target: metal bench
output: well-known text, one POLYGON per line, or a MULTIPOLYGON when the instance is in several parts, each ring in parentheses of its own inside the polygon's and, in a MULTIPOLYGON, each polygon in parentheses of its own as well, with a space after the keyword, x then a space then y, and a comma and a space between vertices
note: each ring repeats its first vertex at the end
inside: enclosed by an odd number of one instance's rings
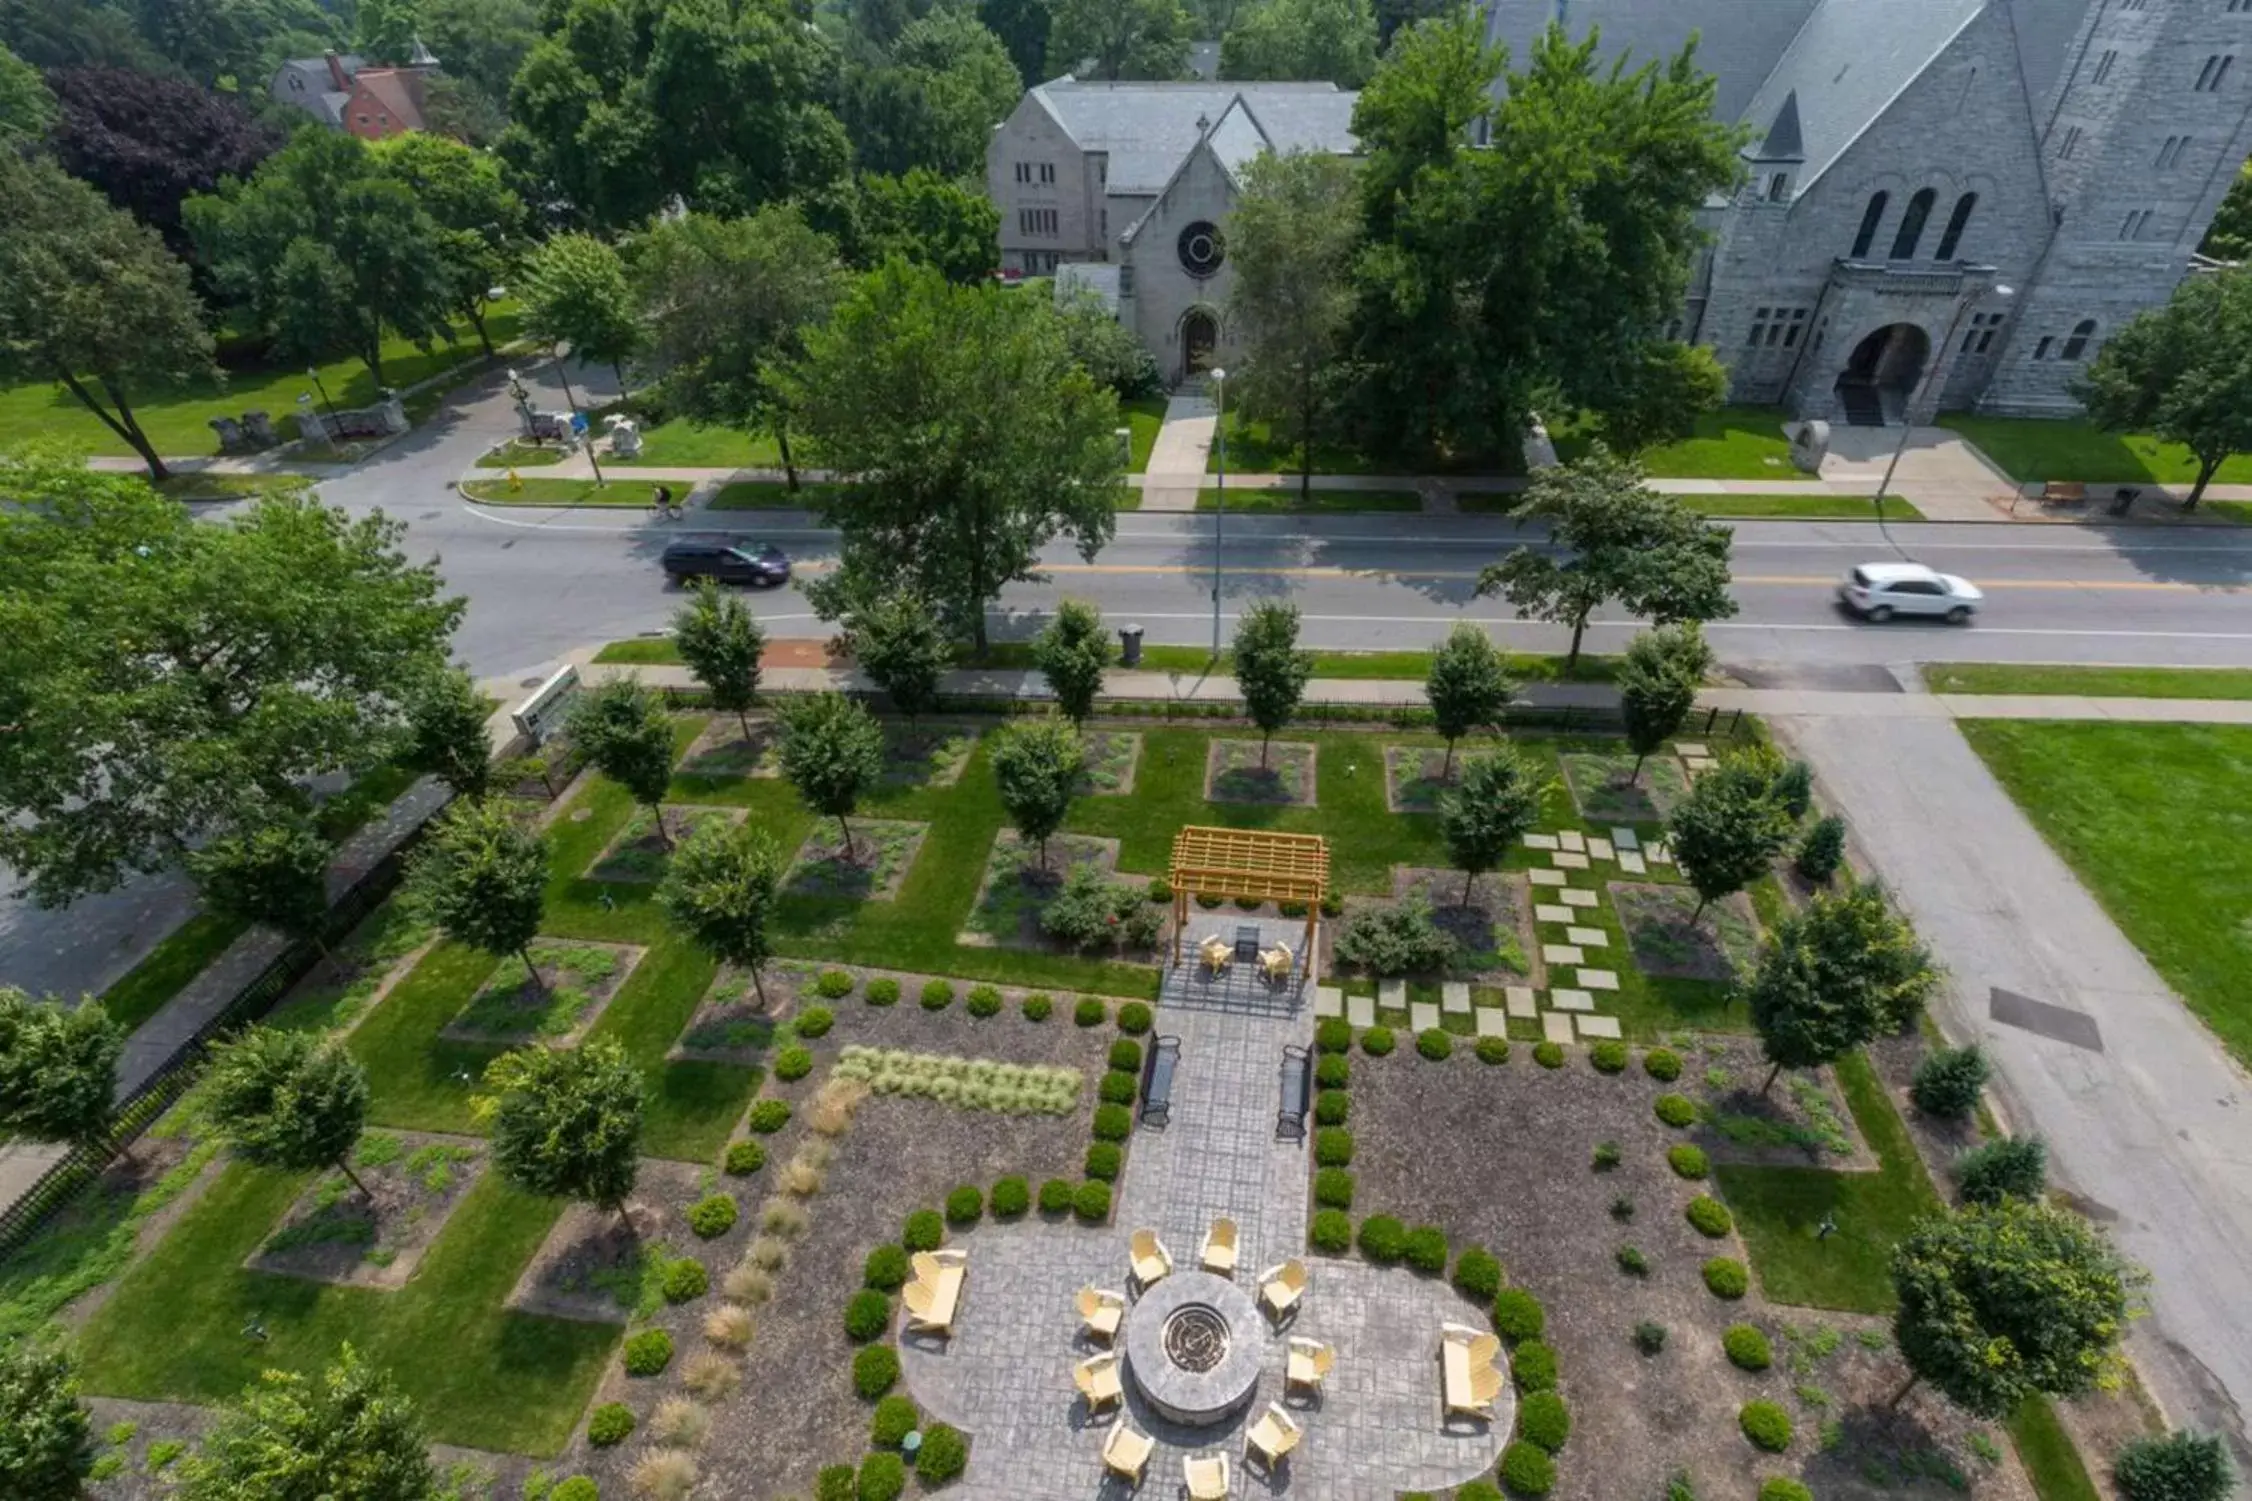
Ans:
POLYGON ((1312 1088, 1312 1055, 1310 1049, 1292 1045, 1285 1045, 1280 1070, 1280 1106, 1276 1128, 1278 1140, 1304 1141, 1306 1135, 1306 1119, 1312 1088))
POLYGON ((1144 1124, 1163 1124, 1169 1121, 1171 1091, 1179 1060, 1180 1039, 1176 1036, 1160 1036, 1153 1038, 1144 1067, 1140 1118, 1144 1124))

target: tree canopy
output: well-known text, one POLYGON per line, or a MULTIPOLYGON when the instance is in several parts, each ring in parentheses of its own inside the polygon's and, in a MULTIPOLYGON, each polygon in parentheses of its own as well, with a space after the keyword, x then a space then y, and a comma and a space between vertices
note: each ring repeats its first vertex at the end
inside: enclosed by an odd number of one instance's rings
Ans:
POLYGON ((982 174, 992 129, 1013 110, 1025 86, 1002 41, 970 11, 935 8, 906 25, 888 44, 889 57, 874 65, 852 69, 846 75, 843 112, 859 167, 871 173, 901 175, 922 167, 947 180, 982 174))
POLYGON ((160 233, 176 256, 191 249, 182 220, 182 205, 190 195, 214 192, 224 178, 246 178, 283 143, 281 133, 258 119, 237 97, 217 93, 186 80, 111 68, 77 68, 57 71, 49 77, 60 111, 48 139, 57 161, 71 174, 97 186, 112 203, 160 233))
POLYGON ((1171 80, 1183 76, 1193 24, 1179 0, 1050 0, 1051 24, 1047 41, 1047 67, 1055 72, 1069 71, 1082 78, 1104 80, 1171 80))
POLYGON ((0 145, 37 140, 45 136, 56 114, 57 102, 35 68, 18 57, 4 45, 0 45, 0 145))
POLYGON ((405 742, 398 755, 402 763, 418 772, 436 776, 461 796, 479 796, 485 791, 492 773, 492 748, 486 725, 493 712, 465 671, 450 669, 433 674, 414 687, 406 703, 405 742))
POLYGON ((1815 892, 1804 907, 1775 922, 1764 942, 1746 994, 1753 1024, 1772 1067, 1768 1087, 1783 1068, 1804 1069, 1825 1065, 1882 1036, 1900 1031, 1916 1017, 1939 978, 1935 965, 1907 922, 1891 912, 1875 886, 1852 884, 1839 893, 1815 892))
POLYGON ((505 1180, 522 1191, 546 1197, 576 1199, 620 1214, 637 1178, 644 1095, 643 1080, 616 1040, 595 1036, 570 1049, 526 1048, 503 1054, 487 1066, 482 1081, 492 1093, 479 1101, 480 1117, 490 1126, 494 1163, 505 1180))
POLYGON ((365 769, 389 753, 411 688, 442 667, 462 602, 443 598, 434 566, 409 564, 400 550, 404 527, 377 512, 355 518, 301 496, 265 497, 224 522, 199 521, 134 478, 98 475, 65 463, 22 462, 10 471, 11 489, 24 505, 0 509, 0 722, 14 727, 0 742, 0 856, 47 906, 113 888, 134 871, 157 870, 250 811, 306 806, 305 784, 319 775, 365 769))
POLYGON ((623 363, 638 352, 643 334, 623 260, 615 248, 590 234, 574 233, 555 236, 534 249, 525 262, 522 287, 526 333, 550 347, 567 344, 580 360, 612 365, 623 383, 623 363))
POLYGON ((808 808, 817 814, 837 818, 849 858, 853 847, 848 819, 862 797, 880 781, 884 766, 884 742, 881 728, 862 705, 834 692, 793 699, 782 711, 783 735, 779 752, 783 773, 808 808))
MULTIPOLYGON (((577 694, 567 715, 566 731, 570 739, 604 775, 624 786, 637 802, 654 811, 659 809, 670 782, 674 753, 672 724, 657 694, 632 677, 614 679, 577 694)), ((655 820, 660 839, 670 843, 660 816, 655 820)))
POLYGON ((124 1031, 91 996, 73 1008, 54 1001, 34 1001, 19 991, 0 985, 0 1126, 31 1140, 97 1149, 107 1146, 114 1117, 117 1068, 124 1041, 124 1031))
POLYGON ((20 1337, 0 1346, 0 1493, 24 1501, 79 1501, 96 1456, 91 1414, 79 1397, 79 1385, 70 1355, 59 1342, 20 1337))
POLYGON ((1295 713, 1313 669, 1313 656, 1297 647, 1300 613, 1294 604, 1268 600, 1253 605, 1239 619, 1232 646, 1231 660, 1238 687, 1252 721, 1262 730, 1261 767, 1265 766, 1273 733, 1287 725, 1295 713))
POLYGON ((1766 871, 1793 834, 1793 821, 1773 796, 1773 770, 1753 757, 1734 753, 1694 779, 1688 793, 1677 803, 1667 825, 1667 841, 1680 870, 1700 896, 1697 917, 1709 903, 1744 889, 1766 871))
POLYGON ((441 814, 408 862, 407 900, 450 939, 496 955, 516 954, 523 959, 535 985, 540 982, 527 950, 543 916, 549 857, 544 837, 526 826, 504 798, 459 799, 441 814))
POLYGON ((978 189, 918 167, 899 177, 868 175, 861 180, 861 239, 866 259, 876 263, 892 257, 937 268, 950 281, 971 286, 988 278, 998 265, 999 209, 978 189))
POLYGON ((259 1165, 297 1173, 333 1165, 367 1194, 350 1161, 365 1126, 370 1090, 364 1069, 343 1045, 303 1032, 259 1026, 218 1049, 211 1068, 209 1116, 240 1157, 259 1165))
POLYGON ((1063 599, 1052 618, 1033 641, 1033 661, 1046 679, 1064 715, 1076 725, 1084 725, 1103 686, 1103 676, 1115 654, 1099 608, 1088 601, 1063 599))
POLYGON ((1369 0, 1263 0, 1239 12, 1221 40, 1220 77, 1232 80, 1327 80, 1345 89, 1360 89, 1375 70, 1379 52, 1377 16, 1369 0))
POLYGON ((713 579, 699 580, 693 598, 672 617, 673 638, 682 660, 709 695, 715 710, 736 713, 746 738, 750 734, 746 711, 756 702, 766 635, 749 608, 739 597, 722 591, 713 579))
POLYGON ((1448 742, 1441 777, 1450 774, 1457 741, 1476 728, 1497 726, 1515 690, 1503 655, 1483 628, 1468 622, 1458 622, 1433 656, 1426 683, 1426 695, 1438 732, 1448 742))
POLYGON ((1441 831, 1455 865, 1465 871, 1463 903, 1469 905, 1476 875, 1499 867, 1523 837, 1537 823, 1543 799, 1551 784, 1506 744, 1493 751, 1466 758, 1459 785, 1442 794, 1440 805, 1441 831))
POLYGON ((716 820, 704 824, 687 838, 671 859, 655 897, 670 919, 715 958, 749 972, 763 1007, 765 1000, 761 967, 772 954, 771 922, 786 859, 770 833, 763 829, 716 820))
POLYGON ((2110 337, 2073 390, 2096 426, 2115 431, 2147 431, 2191 449, 2199 469, 2183 509, 2195 508, 2214 474, 2230 455, 2252 449, 2252 404, 2244 399, 2246 369, 2252 366, 2252 275, 2233 269, 2183 278, 2165 305, 2144 311, 2110 337))
POLYGON ((1626 738, 1637 759, 1631 780, 1637 780, 1646 756, 1661 748, 1680 728, 1694 707, 1696 695, 1714 659, 1696 622, 1692 621, 1640 633, 1631 643, 1613 679, 1620 695, 1626 738))
POLYGON ((419 204, 439 228, 438 250, 451 288, 453 310, 471 323, 488 357, 495 353, 486 321, 491 290, 511 281, 529 245, 530 215, 526 206, 504 180, 496 158, 440 134, 415 130, 379 144, 377 151, 383 169, 410 188, 419 204))
POLYGON ((929 601, 913 589, 886 592, 855 605, 845 617, 845 639, 853 658, 870 680, 889 697, 895 709, 913 721, 937 705, 942 677, 954 659, 955 645, 929 601))
POLYGON ((1045 867, 1048 841, 1061 827, 1077 792, 1084 768, 1084 744, 1078 731, 1068 719, 1038 718, 1014 720, 997 734, 990 756, 998 792, 1021 840, 1039 846, 1041 865, 1045 867))
POLYGON ((246 923, 267 924, 296 939, 318 936, 328 915, 327 872, 333 851, 307 818, 287 811, 226 831, 190 853, 185 861, 208 910, 246 923))
POLYGON ((347 1343, 334 1364, 318 1377, 271 1368, 222 1414, 195 1452, 181 1462, 178 1495, 182 1501, 264 1501, 284 1497, 353 1497, 357 1501, 436 1501, 440 1489, 420 1414, 385 1373, 369 1364, 347 1343))

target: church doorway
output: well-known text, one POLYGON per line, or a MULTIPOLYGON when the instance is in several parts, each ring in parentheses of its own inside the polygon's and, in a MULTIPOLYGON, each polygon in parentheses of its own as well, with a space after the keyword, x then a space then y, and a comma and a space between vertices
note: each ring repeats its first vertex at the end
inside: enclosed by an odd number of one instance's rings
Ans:
POLYGON ((1835 386, 1840 414, 1848 425, 1881 427, 1892 421, 1905 420, 1906 407, 1923 375, 1930 350, 1929 338, 1919 326, 1898 322, 1878 329, 1861 340, 1850 356, 1835 386))
POLYGON ((1181 327, 1183 352, 1182 379, 1191 379, 1209 370, 1213 364, 1218 341, 1217 323, 1212 314, 1204 309, 1193 309, 1184 316, 1181 327))

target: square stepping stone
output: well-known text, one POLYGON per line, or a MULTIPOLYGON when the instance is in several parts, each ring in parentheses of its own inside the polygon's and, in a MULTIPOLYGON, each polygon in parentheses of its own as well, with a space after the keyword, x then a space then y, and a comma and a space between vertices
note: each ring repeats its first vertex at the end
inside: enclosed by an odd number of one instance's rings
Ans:
POLYGON ((1561 869, 1570 869, 1585 870, 1590 868, 1588 856, 1584 853, 1577 853, 1566 851, 1551 852, 1552 865, 1561 869))
POLYGON ((1565 887, 1569 879, 1563 871, 1550 869, 1534 869, 1527 872, 1531 885, 1542 887, 1565 887))
POLYGON ((1585 850, 1585 840, 1580 832, 1572 830, 1562 830, 1557 837, 1559 846, 1565 851, 1580 852, 1585 850))
POLYGON ((1508 1016, 1499 1007, 1479 1010, 1476 1017, 1476 1035, 1481 1038, 1490 1037, 1506 1038, 1508 1016))
POLYGON ((1607 934, 1604 930, 1585 927, 1574 926, 1567 930, 1567 938, 1570 943, 1583 947, 1604 948, 1608 946, 1607 934))
POLYGON ((1709 750, 1707 744, 1694 742, 1677 742, 1675 747, 1678 753, 1686 757, 1709 758, 1709 750))
MULTIPOLYGON (((1560 900, 1568 907, 1587 909, 1596 907, 1598 903, 1598 894, 1592 891, 1576 889, 1564 889, 1559 894, 1560 900)), ((1540 872, 1533 872, 1536 877, 1540 872)))
POLYGON ((1649 862, 1655 865, 1671 865, 1673 861, 1669 846, 1661 841, 1648 846, 1645 852, 1649 862))
POLYGON ((1467 982, 1449 981, 1442 985, 1442 1007, 1445 1012, 1456 1014, 1469 1014, 1473 1008, 1470 987, 1467 982))
POLYGON ((1622 851, 1635 851, 1641 848, 1638 834, 1630 827, 1613 827, 1610 832, 1611 839, 1616 848, 1622 851))
POLYGON ((1537 1013, 1535 992, 1531 987, 1509 986, 1504 989, 1508 1017, 1527 1019, 1535 1017, 1537 1013))
POLYGON ((1526 833, 1521 840, 1525 847, 1538 850, 1552 851, 1560 847, 1557 835, 1538 833, 1526 833))
POLYGON ((1376 1024, 1375 998, 1364 995, 1351 995, 1346 997, 1346 1016, 1350 1025, 1356 1028, 1367 1028, 1376 1024))
POLYGON ((1622 873, 1633 874, 1646 874, 1647 866, 1643 855, 1635 851, 1623 849, 1619 851, 1618 860, 1622 873))
POLYGON ((1581 1038, 1617 1040, 1621 1037, 1620 1020, 1614 1017, 1582 1013, 1575 1018, 1581 1038))
POLYGON ((1545 1041, 1568 1044, 1575 1040, 1571 1016, 1551 1012, 1543 1015, 1542 1020, 1545 1041))
POLYGON ((1595 1003, 1592 994, 1584 990, 1572 989, 1556 989, 1550 993, 1550 1004, 1552 1011, 1579 1012, 1593 1011, 1595 1003))
POLYGON ((1609 840, 1597 837, 1588 840, 1588 853, 1594 859, 1607 861, 1615 858, 1614 848, 1609 840))
POLYGON ((1380 1008, 1390 1010, 1403 1009, 1408 1005, 1405 979, 1386 979, 1379 982, 1378 1004, 1380 1008))
POLYGON ((1581 968, 1577 972, 1578 985, 1588 990, 1618 991, 1619 984, 1616 972, 1602 969, 1581 968))
POLYGON ((1584 955, 1578 946, 1549 944, 1542 947, 1542 955, 1545 962, 1552 965, 1564 965, 1575 966, 1584 962, 1584 955))
POLYGON ((1333 986, 1316 986, 1314 1013, 1317 1018, 1339 1017, 1344 1015, 1344 998, 1342 990, 1333 986))
POLYGON ((1410 1028, 1418 1033, 1438 1028, 1440 1024, 1440 1007, 1432 1002, 1417 1001, 1410 1006, 1410 1028))
POLYGON ((1552 923, 1570 923, 1576 921, 1575 909, 1569 906, 1537 904, 1535 908, 1536 921, 1552 923))

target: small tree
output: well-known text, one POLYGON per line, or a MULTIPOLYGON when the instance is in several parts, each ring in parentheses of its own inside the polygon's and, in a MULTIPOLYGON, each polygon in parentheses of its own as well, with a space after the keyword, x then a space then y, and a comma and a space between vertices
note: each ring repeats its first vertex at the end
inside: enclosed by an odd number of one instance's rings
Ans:
POLYGON ((1921 1222, 1895 1252, 1891 1275, 1900 1304, 1894 1320, 1894 1337, 1912 1375, 1890 1401, 1895 1406, 1921 1381, 1929 1381, 1965 1411, 1988 1421, 2002 1420, 2031 1395, 2075 1396, 2095 1388, 2117 1361, 2115 1347, 2133 1313, 2133 1293, 2147 1279, 2081 1217, 2050 1205, 2011 1200, 1994 1207, 1976 1206, 1921 1222))
POLYGON ((1614 681, 1620 693, 1626 737, 1637 758, 1629 785, 1637 782, 1645 759, 1678 732, 1693 708, 1697 690, 1712 663, 1712 653, 1695 622, 1660 627, 1638 635, 1630 645, 1614 681))
POLYGON ((114 1121, 118 1063, 125 1033, 94 997, 87 997, 74 1009, 53 1001, 35 1002, 19 990, 0 987, 0 1125, 32 1140, 66 1144, 97 1152, 107 1147, 114 1121))
POLYGON ((1547 785, 1511 748, 1505 746, 1495 751, 1466 759, 1460 786, 1445 793, 1440 804, 1441 829, 1454 863, 1466 873, 1463 902, 1469 903, 1476 875, 1497 868, 1537 820, 1547 785))
POLYGON ((328 952, 323 933, 329 908, 326 883, 332 848, 306 820, 283 815, 246 830, 222 835, 190 854, 186 862, 208 909, 244 923, 268 925, 296 939, 312 938, 325 958, 328 952))
POLYGON ((486 725, 492 711, 464 670, 449 669, 433 674, 414 691, 407 704, 406 742, 400 757, 410 769, 438 777, 462 797, 482 797, 492 776, 492 748, 486 725))
POLYGON ((527 258, 521 279, 526 332, 549 347, 568 343, 579 360, 611 365, 623 394, 626 384, 623 363, 638 351, 644 337, 623 263, 616 249, 590 235, 570 232, 547 240, 527 258))
POLYGON ((1300 614, 1295 605, 1272 601, 1256 604, 1241 617, 1233 641, 1233 669, 1250 715, 1262 732, 1261 767, 1265 767, 1273 734, 1288 724, 1301 700, 1314 666, 1312 654, 1297 649, 1300 614))
POLYGON ((1507 672, 1504 658, 1483 628, 1466 622, 1458 623, 1433 656, 1425 691, 1438 729, 1447 742, 1441 778, 1449 776, 1458 739, 1476 729, 1497 724, 1516 689, 1507 672))
POLYGON ((637 1179, 644 1090, 642 1078, 615 1040, 597 1036, 568 1051, 531 1047, 504 1054, 487 1066, 483 1082, 495 1093, 478 1101, 479 1117, 491 1126, 493 1159, 504 1179, 520 1190, 542 1196, 580 1200, 621 1214, 637 1179))
POLYGON ((847 617, 847 638, 851 652, 865 674, 911 722, 937 705, 941 680, 954 658, 954 644, 938 614, 924 594, 910 588, 883 592, 853 609, 847 617))
POLYGON ((542 922, 549 856, 544 838, 524 825, 503 799, 459 800, 442 813, 408 863, 407 900, 450 939, 496 955, 520 956, 535 987, 543 986, 527 948, 542 922))
POLYGON ((672 725, 657 695, 634 678, 614 679, 576 697, 567 719, 567 735, 602 773, 624 786, 636 801, 649 809, 662 845, 669 849, 672 843, 662 816, 661 802, 670 784, 674 749, 672 725))
POLYGON ((1047 842, 1067 818, 1084 766, 1084 744, 1077 730, 1067 721, 1046 718, 1013 721, 994 738, 991 761, 1000 798, 1022 840, 1039 845, 1041 867, 1046 868, 1047 842))
POLYGON ((739 597, 723 592, 711 578, 699 579, 693 600, 674 615, 672 623, 674 642, 684 663, 710 696, 716 710, 736 713, 746 739, 750 734, 746 711, 756 702, 766 637, 756 618, 739 597))
POLYGON ((674 922, 717 959, 750 971, 762 1010, 766 1004, 760 967, 772 955, 770 924, 786 860, 772 836, 763 829, 714 820, 698 828, 679 848, 656 892, 656 900, 674 922))
POLYGON ((211 1119, 241 1157, 258 1165, 297 1173, 331 1165, 343 1173, 366 1198, 368 1191, 349 1161, 364 1128, 370 1092, 364 1070, 343 1046, 324 1043, 310 1033, 256 1027, 218 1050, 212 1069, 211 1119))
POLYGON ((26 1501, 78 1501, 95 1459, 90 1413, 79 1398, 79 1386, 71 1358, 62 1345, 29 1339, 18 1339, 0 1347, 0 1494, 26 1501))
POLYGON ((179 1501, 241 1501, 282 1496, 351 1496, 357 1501, 434 1501, 441 1492, 420 1416, 385 1373, 367 1365, 350 1344, 343 1345, 337 1361, 316 1381, 298 1373, 271 1368, 220 1417, 200 1446, 181 1466, 179 1501))
POLYGON ((1986 1142, 1958 1156, 1953 1166, 1963 1202, 1991 1205, 2010 1197, 2028 1200, 2038 1200, 2045 1190, 2046 1146, 2040 1138, 2002 1136, 1986 1142))
POLYGON ((1076 725, 1084 725, 1101 690, 1105 671, 1112 661, 1113 649, 1098 607, 1085 601, 1064 599, 1048 625, 1036 637, 1032 646, 1033 661, 1047 679, 1063 713, 1076 725))
POLYGON ((2224 1444, 2218 1437, 2176 1430, 2161 1437, 2140 1437, 2125 1445, 2114 1466, 2114 1475, 2123 1501, 2224 1501, 2235 1492, 2236 1483, 2224 1444))
POLYGON ((1761 1093, 1766 1094, 1783 1068, 1806 1069, 1830 1063, 1883 1034, 1900 1031, 1919 1013, 1940 975, 1910 926, 1889 910, 1876 887, 1855 885, 1838 894, 1816 893, 1804 909, 1781 918, 1764 944, 1747 994, 1751 1017, 1772 1067, 1761 1093))
POLYGON ((827 693, 796 700, 784 709, 780 756, 783 772, 806 805, 818 815, 837 817, 848 860, 854 855, 849 819, 863 795, 880 781, 885 766, 882 729, 863 706, 839 694, 827 693))
POLYGON ((2188 448, 2197 460, 2197 474, 2183 509, 2195 508, 2216 471, 2232 454, 2252 448, 2252 404, 2242 400, 2243 369, 2252 352, 2252 277, 2236 269, 2182 279, 2166 305, 2146 310, 2110 336, 2073 390, 2096 426, 2113 431, 2147 431, 2188 448))
POLYGON ((1741 890, 1762 875, 1790 839, 1791 821, 1771 797, 1772 771, 1753 757, 1729 756, 1697 778, 1668 821, 1667 841, 1679 866, 1701 898, 1691 923, 1698 922, 1709 903, 1741 890))

